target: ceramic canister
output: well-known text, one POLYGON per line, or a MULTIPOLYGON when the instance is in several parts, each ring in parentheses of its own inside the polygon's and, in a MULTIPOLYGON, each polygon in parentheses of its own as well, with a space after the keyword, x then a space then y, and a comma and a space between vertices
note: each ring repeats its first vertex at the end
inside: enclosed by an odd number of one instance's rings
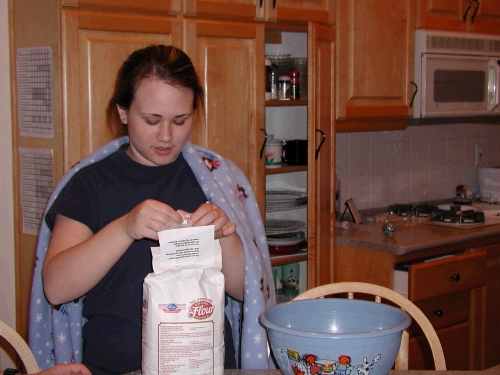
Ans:
POLYGON ((266 161, 265 159, 266 168, 274 168, 282 166, 283 141, 275 140, 273 135, 269 133, 265 148, 266 154, 266 161))

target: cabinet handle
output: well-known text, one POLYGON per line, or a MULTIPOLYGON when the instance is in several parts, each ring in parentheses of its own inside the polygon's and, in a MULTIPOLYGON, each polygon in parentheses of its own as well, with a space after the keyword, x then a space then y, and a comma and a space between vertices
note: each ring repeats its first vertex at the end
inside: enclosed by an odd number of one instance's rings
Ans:
POLYGON ((262 8, 263 4, 263 0, 260 0, 260 8, 262 8))
POLYGON ((276 0, 273 0, 273 9, 277 8, 276 7, 276 0))
POLYGON ((436 310, 434 310, 434 315, 435 315, 440 318, 443 316, 443 311, 440 309, 436 310))
POLYGON ((415 97, 418 91, 418 87, 416 83, 412 81, 411 83, 414 87, 414 92, 409 102, 410 109, 411 108, 412 108, 415 97))
POLYGON ((460 279, 460 274, 455 274, 451 276, 451 279, 458 282, 460 279))
POLYGON ((465 24, 467 17, 468 13, 472 5, 472 1, 470 0, 468 0, 468 5, 464 15, 463 16, 463 21, 465 24))
POLYGON ((325 141, 326 137, 326 135, 322 130, 318 129, 316 129, 316 132, 318 132, 322 134, 322 139, 318 147, 315 152, 315 160, 319 159, 318 158, 319 152, 322 146, 325 141))
POLYGON ((263 143, 260 150, 260 159, 262 159, 264 151, 268 136, 266 130, 262 128, 260 130, 264 132, 265 136, 263 143))
POLYGON ((479 0, 471 0, 474 1, 477 5, 473 14, 471 17, 471 23, 474 23, 475 18, 477 13, 480 6, 479 0))

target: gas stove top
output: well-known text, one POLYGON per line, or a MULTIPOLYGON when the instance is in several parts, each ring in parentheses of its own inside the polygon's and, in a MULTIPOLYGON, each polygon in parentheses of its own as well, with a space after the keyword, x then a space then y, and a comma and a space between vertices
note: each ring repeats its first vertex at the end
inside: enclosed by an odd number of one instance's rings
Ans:
POLYGON ((389 213, 394 214, 398 216, 412 218, 425 218, 432 222, 456 224, 480 224, 485 222, 485 216, 484 212, 475 209, 471 206, 465 206, 453 204, 449 205, 440 205, 420 204, 416 205, 410 204, 395 204, 388 207, 389 213))
POLYGON ((389 213, 398 215, 400 216, 418 218, 426 218, 431 216, 435 212, 439 210, 437 206, 426 204, 412 205, 414 204, 395 204, 388 207, 389 213))

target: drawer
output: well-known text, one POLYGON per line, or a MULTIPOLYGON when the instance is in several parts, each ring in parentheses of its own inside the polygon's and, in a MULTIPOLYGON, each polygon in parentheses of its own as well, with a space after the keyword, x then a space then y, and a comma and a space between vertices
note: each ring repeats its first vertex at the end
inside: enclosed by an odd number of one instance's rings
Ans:
POLYGON ((480 251, 427 262, 416 263, 409 266, 409 300, 416 301, 441 295, 479 287, 485 285, 486 281, 486 252, 480 251))
MULTIPOLYGON (((421 300, 415 302, 416 306, 419 307, 424 314, 429 320, 434 328, 437 330, 464 322, 469 321, 470 311, 470 290, 466 290, 421 300)), ((422 333, 420 328, 417 323, 410 325, 410 336, 412 337, 422 333)))
MULTIPOLYGON (((437 334, 442 345, 445 357, 447 370, 469 370, 469 326, 466 322, 458 325, 438 330, 437 334)), ((409 350, 409 368, 413 370, 421 370, 425 369, 430 370, 434 369, 434 362, 430 348, 424 336, 420 336, 410 339, 409 350)))

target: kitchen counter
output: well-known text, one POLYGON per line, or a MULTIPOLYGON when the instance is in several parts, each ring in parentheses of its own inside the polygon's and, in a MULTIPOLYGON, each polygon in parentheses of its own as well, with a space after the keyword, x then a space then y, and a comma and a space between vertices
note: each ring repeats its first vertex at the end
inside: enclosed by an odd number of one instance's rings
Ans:
POLYGON ((396 226, 396 230, 391 238, 384 235, 382 231, 383 221, 365 222, 358 224, 350 223, 347 230, 336 229, 335 244, 351 247, 388 253, 394 255, 403 255, 432 248, 444 247, 457 244, 463 244, 467 247, 471 247, 480 242, 491 239, 491 242, 500 242, 500 219, 495 219, 495 224, 469 227, 451 227, 431 224, 421 219, 405 220, 399 219, 392 221, 396 226))

